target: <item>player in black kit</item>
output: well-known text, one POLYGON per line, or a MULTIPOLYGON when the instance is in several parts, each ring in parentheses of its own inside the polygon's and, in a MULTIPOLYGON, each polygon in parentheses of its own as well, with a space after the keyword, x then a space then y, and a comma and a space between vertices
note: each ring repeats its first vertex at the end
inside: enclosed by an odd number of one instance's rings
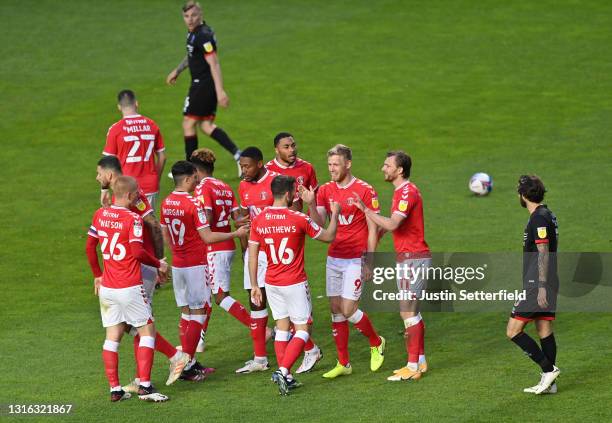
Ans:
POLYGON ((524 392, 538 394, 557 392, 556 379, 561 371, 555 366, 556 356, 556 343, 552 328, 552 322, 555 318, 556 301, 559 284, 556 257, 558 237, 557 217, 542 202, 546 191, 543 183, 539 177, 524 175, 519 178, 517 189, 521 206, 529 211, 530 217, 523 235, 523 288, 526 292, 526 299, 515 304, 507 327, 507 336, 517 345, 535 362, 542 368, 541 381, 535 386, 524 389, 524 392), (541 346, 532 338, 523 331, 527 323, 534 320, 541 346))
POLYGON ((188 1, 183 7, 183 18, 188 29, 187 40, 187 54, 183 60, 167 77, 166 82, 171 85, 175 84, 180 73, 188 67, 191 74, 191 84, 188 95, 185 100, 183 112, 183 127, 185 146, 186 160, 190 160, 191 153, 198 148, 197 128, 198 123, 204 133, 215 140, 233 155, 237 163, 241 152, 224 130, 214 124, 218 104, 225 108, 229 106, 229 98, 224 90, 221 70, 217 55, 216 39, 213 30, 203 21, 201 8, 198 2, 188 1))

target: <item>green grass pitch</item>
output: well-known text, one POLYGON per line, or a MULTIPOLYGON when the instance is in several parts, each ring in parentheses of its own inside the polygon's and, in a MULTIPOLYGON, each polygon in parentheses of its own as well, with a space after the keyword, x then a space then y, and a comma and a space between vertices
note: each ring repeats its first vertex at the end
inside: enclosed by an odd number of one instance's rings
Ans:
MULTIPOLYGON (((321 378, 322 370, 333 366, 335 354, 324 291, 324 246, 309 242, 306 260, 315 306, 314 337, 326 354, 316 371, 301 378, 305 386, 287 398, 279 397, 267 374, 237 376, 233 372, 251 353, 246 330, 219 309, 214 310, 204 362, 218 371, 202 384, 177 383, 165 389, 166 363, 158 354, 152 378, 172 400, 164 404, 146 404, 134 399, 121 404, 110 404, 100 354, 104 336, 84 250, 87 227, 99 201, 95 170, 108 127, 118 119, 114 98, 119 89, 132 88, 139 97, 142 113, 157 120, 165 137, 170 163, 184 157, 180 114, 189 76, 182 75, 176 87, 165 86, 165 75, 183 58, 185 33, 178 2, 162 1, 1 1, 0 5, 0 126, 1 142, 0 271, 1 291, 0 348, 2 384, 0 403, 74 403, 73 414, 62 419, 74 421, 186 421, 190 419, 270 421, 498 421, 548 419, 555 421, 610 421, 610 314, 560 314, 556 325, 561 373, 558 395, 537 397, 521 393, 538 380, 538 368, 504 337, 507 314, 426 314, 426 345, 431 371, 417 383, 389 383, 384 378, 406 358, 397 314, 372 314, 373 323, 388 340, 386 362, 378 373, 368 371, 368 343, 355 331, 350 336, 354 375, 329 382, 321 378)), ((527 213, 519 207, 514 189, 518 174, 529 172, 540 174, 549 189, 547 201, 559 218, 562 251, 611 251, 612 134, 612 7, 608 1, 282 1, 203 1, 205 17, 216 31, 230 108, 219 112, 218 123, 242 146, 257 145, 270 157, 274 133, 285 129, 295 133, 302 157, 314 163, 321 181, 328 180, 324 152, 338 141, 354 148, 354 174, 375 185, 387 213, 392 190, 378 171, 387 149, 403 148, 413 156, 413 179, 424 196, 427 241, 434 251, 519 251, 527 213), (496 180, 493 193, 484 199, 471 197, 466 187, 470 174, 485 170, 496 180)), ((176 342, 178 314, 169 285, 155 296, 155 312, 160 331, 176 342)), ((133 373, 132 346, 127 338, 120 349, 120 376, 126 384, 133 373)), ((220 151, 217 175, 236 187, 235 164, 220 151)), ((235 266, 233 292, 243 302, 241 266, 235 266)), ((170 180, 163 178, 162 195, 170 192, 170 180)), ((391 242, 386 238, 379 251, 391 251, 391 242)), ((201 135, 200 145, 218 147, 201 135)))

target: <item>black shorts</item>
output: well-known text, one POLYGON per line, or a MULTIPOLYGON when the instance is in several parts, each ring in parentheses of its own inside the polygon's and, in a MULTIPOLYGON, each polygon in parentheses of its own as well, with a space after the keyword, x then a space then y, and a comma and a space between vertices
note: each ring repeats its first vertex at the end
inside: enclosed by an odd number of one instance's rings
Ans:
POLYGON ((216 114, 217 104, 217 97, 213 81, 193 80, 190 87, 188 95, 185 100, 183 112, 184 116, 190 117, 197 120, 214 120, 216 114))
POLYGON ((558 287, 556 287, 547 290, 547 299, 548 305, 545 309, 540 307, 537 302, 538 289, 526 289, 527 293, 525 300, 520 300, 515 303, 511 313, 511 317, 521 321, 544 320, 555 320, 556 307, 558 287))

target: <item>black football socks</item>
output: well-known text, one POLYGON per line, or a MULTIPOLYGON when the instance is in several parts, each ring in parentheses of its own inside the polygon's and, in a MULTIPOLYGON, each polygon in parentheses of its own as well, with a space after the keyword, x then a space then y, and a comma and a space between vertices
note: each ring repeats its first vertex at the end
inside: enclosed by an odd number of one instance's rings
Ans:
POLYGON ((536 363, 540 366, 543 372, 550 372, 554 370, 553 365, 542 351, 536 342, 528 335, 524 332, 522 332, 512 338, 512 341, 517 345, 536 363))

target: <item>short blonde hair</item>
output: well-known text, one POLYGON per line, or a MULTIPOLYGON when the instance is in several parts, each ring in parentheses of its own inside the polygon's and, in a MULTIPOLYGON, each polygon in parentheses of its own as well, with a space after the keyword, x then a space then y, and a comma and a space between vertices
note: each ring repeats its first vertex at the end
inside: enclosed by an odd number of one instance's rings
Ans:
POLYGON ((201 7, 198 1, 189 0, 183 5, 182 10, 184 13, 191 9, 195 7, 196 8, 200 11, 203 9, 201 7))
POLYGON ((127 193, 138 192, 138 186, 137 182, 133 177, 127 176, 119 176, 114 182, 112 187, 114 195, 117 197, 121 196, 127 193))
POLYGON ((345 160, 352 160, 352 150, 347 146, 342 144, 338 144, 333 147, 327 152, 327 157, 333 156, 335 155, 339 155, 345 158, 345 160))

